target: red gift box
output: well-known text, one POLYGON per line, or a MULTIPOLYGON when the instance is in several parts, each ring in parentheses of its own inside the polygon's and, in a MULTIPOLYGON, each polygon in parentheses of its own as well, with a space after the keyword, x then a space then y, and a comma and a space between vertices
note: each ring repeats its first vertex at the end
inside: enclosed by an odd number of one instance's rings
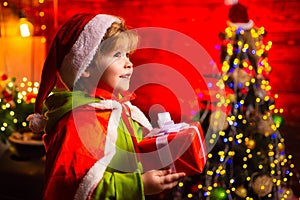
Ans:
POLYGON ((196 122, 198 123, 193 123, 186 126, 182 129, 177 132, 170 132, 159 136, 147 137, 138 143, 139 158, 143 165, 144 171, 155 169, 161 169, 167 167, 171 167, 174 172, 184 172, 188 175, 198 174, 202 172, 207 159, 205 142, 202 129, 200 123, 196 122))

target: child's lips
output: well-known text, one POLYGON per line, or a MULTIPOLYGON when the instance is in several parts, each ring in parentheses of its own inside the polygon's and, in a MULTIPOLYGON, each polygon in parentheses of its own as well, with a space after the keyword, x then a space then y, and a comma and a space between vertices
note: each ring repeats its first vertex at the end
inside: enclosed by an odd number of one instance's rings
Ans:
POLYGON ((121 78, 130 79, 131 75, 129 72, 128 74, 124 74, 119 77, 121 78))

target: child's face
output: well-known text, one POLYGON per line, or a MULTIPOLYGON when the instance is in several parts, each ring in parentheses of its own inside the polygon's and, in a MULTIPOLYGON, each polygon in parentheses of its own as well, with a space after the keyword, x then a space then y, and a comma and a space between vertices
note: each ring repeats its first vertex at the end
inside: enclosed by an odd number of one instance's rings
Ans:
MULTIPOLYGON (((129 52, 123 50, 117 49, 105 55, 101 55, 105 57, 101 59, 106 65, 107 66, 100 79, 100 82, 104 83, 112 88, 114 91, 119 92, 123 92, 128 90, 130 85, 130 79, 133 72, 133 65, 130 60, 129 57, 129 52)), ((101 64, 103 68, 103 63, 101 64)))

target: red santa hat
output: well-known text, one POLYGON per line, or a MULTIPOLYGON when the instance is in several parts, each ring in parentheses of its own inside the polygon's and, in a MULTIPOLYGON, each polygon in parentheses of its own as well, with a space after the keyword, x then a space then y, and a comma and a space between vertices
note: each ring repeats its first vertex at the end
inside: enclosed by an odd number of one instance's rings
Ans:
POLYGON ((248 10, 245 6, 238 2, 238 0, 225 0, 225 4, 228 5, 232 5, 229 11, 228 18, 229 18, 228 25, 233 26, 239 27, 243 29, 247 30, 252 28, 254 24, 252 20, 250 20, 248 14, 248 10))
POLYGON ((39 132, 43 130, 42 126, 45 124, 40 121, 44 118, 41 116, 43 103, 55 86, 59 78, 64 85, 69 89, 72 89, 74 84, 80 77, 89 65, 93 58, 108 28, 115 22, 121 22, 121 20, 114 16, 103 14, 76 14, 62 26, 53 40, 52 45, 45 61, 42 72, 41 81, 35 104, 35 114, 29 116, 26 120, 30 121, 30 126, 33 132, 39 132))

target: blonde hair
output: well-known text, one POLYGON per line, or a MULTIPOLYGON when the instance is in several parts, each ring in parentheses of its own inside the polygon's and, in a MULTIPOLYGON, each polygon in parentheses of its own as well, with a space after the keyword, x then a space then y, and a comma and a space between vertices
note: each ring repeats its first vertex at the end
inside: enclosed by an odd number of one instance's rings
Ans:
POLYGON ((137 48, 139 37, 138 39, 138 35, 135 31, 131 30, 128 30, 125 26, 123 21, 120 23, 115 22, 107 29, 106 33, 103 38, 94 57, 89 66, 95 66, 95 61, 98 56, 104 55, 117 49, 124 48, 121 50, 132 52, 137 48))
MULTIPOLYGON (((139 38, 138 39, 138 35, 135 31, 127 29, 127 28, 124 24, 124 23, 123 19, 120 23, 116 22, 115 22, 107 29, 105 34, 100 44, 94 57, 88 67, 89 68, 95 67, 98 66, 97 63, 97 58, 98 58, 111 52, 120 49, 126 52, 130 52, 131 53, 135 51, 137 47, 139 38)), ((87 90, 86 85, 82 85, 81 81, 82 77, 75 83, 74 88, 81 90, 87 90)))
POLYGON ((104 54, 105 54, 114 50, 122 48, 126 48, 122 50, 125 50, 130 52, 134 51, 137 47, 138 43, 138 36, 136 32, 132 30, 128 30, 122 23, 113 23, 112 25, 107 31, 98 49, 97 53, 104 54))

